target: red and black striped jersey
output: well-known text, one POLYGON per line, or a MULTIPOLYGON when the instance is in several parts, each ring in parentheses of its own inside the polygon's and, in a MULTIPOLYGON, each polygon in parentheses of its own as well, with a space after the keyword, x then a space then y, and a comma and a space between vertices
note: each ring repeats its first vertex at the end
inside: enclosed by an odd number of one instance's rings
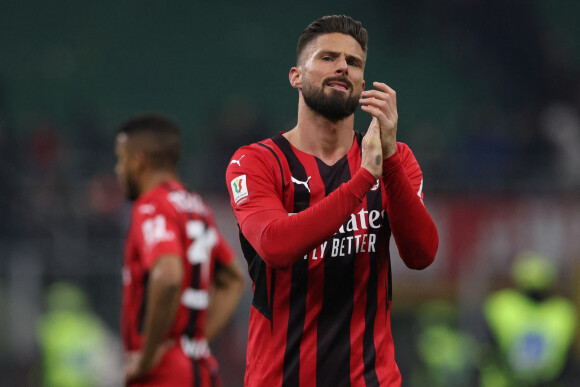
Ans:
POLYGON ((221 265, 225 266, 231 263, 235 256, 234 251, 218 230, 210 210, 196 193, 186 191, 180 182, 172 180, 163 183, 139 197, 133 206, 130 225, 125 246, 123 274, 123 294, 121 326, 123 343, 126 351, 135 351, 140 349, 143 343, 142 332, 146 310, 146 293, 150 271, 157 259, 166 254, 177 255, 183 259, 184 277, 181 294, 181 300, 174 323, 166 335, 166 339, 173 339, 186 356, 195 361, 203 359, 203 364, 211 364, 215 362, 210 353, 204 333, 207 307, 209 302, 209 289, 215 270, 221 265))
POLYGON ((385 172, 379 181, 360 166, 362 133, 355 132, 352 146, 347 155, 330 167, 316 157, 296 149, 280 134, 264 141, 240 148, 233 156, 226 173, 233 209, 239 225, 242 248, 253 284, 253 299, 250 317, 245 386, 388 386, 400 384, 400 374, 395 362, 393 342, 390 327, 391 283, 389 240, 393 233, 403 259, 409 267, 420 268, 428 266, 434 258, 438 240, 436 229, 422 202, 422 173, 410 149, 402 143, 397 143, 397 153, 383 162, 385 172))

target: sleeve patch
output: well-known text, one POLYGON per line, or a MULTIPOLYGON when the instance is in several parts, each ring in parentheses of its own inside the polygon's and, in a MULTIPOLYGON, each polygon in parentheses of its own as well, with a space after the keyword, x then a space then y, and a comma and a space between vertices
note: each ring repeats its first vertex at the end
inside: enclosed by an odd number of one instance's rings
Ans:
POLYGON ((249 198, 246 175, 245 174, 237 177, 231 180, 231 187, 234 201, 236 205, 238 205, 248 200, 249 198))

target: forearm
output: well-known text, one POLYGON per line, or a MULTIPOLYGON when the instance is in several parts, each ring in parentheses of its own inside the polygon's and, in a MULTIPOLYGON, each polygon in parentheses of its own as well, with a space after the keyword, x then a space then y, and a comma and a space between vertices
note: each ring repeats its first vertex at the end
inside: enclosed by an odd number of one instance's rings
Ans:
POLYGON ((362 202, 367 192, 376 181, 372 174, 361 167, 352 180, 344 184, 321 201, 301 212, 290 216, 277 210, 263 211, 248 217, 242 225, 242 232, 263 259, 274 268, 281 268, 289 266, 329 238, 336 232, 349 216, 362 202))
POLYGON ((408 267, 414 269, 422 269, 428 266, 433 262, 438 246, 438 235, 435 225, 417 193, 413 188, 403 167, 399 154, 395 154, 389 158, 384 160, 384 172, 382 176, 382 180, 387 192, 387 200, 386 205, 391 229, 401 257, 408 267))
POLYGON ((207 315, 205 335, 208 341, 213 340, 218 333, 221 332, 231 318, 241 297, 243 289, 243 284, 232 286, 225 288, 217 288, 213 291, 210 304, 207 311, 207 315))
POLYGON ((167 282, 160 280, 156 281, 152 279, 148 292, 147 308, 144 322, 143 343, 140 362, 141 366, 144 370, 149 370, 154 363, 156 351, 162 343, 166 334, 174 321, 179 304, 180 286, 178 283, 167 282))

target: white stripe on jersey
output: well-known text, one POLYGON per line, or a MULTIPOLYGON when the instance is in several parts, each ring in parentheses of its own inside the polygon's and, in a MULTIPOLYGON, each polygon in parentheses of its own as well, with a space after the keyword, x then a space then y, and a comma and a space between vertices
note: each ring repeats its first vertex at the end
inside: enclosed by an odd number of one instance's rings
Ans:
POLYGON ((209 299, 208 292, 204 290, 199 290, 188 288, 183 293, 181 299, 182 304, 190 309, 197 310, 204 310, 208 307, 209 299))

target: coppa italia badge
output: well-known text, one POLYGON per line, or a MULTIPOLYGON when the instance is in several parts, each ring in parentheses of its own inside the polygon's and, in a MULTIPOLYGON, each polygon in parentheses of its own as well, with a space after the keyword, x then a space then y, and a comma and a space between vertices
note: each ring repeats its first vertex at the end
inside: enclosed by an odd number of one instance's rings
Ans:
POLYGON ((247 200, 248 198, 247 182, 246 175, 242 175, 235 178, 231 180, 231 187, 234 201, 236 205, 237 205, 247 200))

